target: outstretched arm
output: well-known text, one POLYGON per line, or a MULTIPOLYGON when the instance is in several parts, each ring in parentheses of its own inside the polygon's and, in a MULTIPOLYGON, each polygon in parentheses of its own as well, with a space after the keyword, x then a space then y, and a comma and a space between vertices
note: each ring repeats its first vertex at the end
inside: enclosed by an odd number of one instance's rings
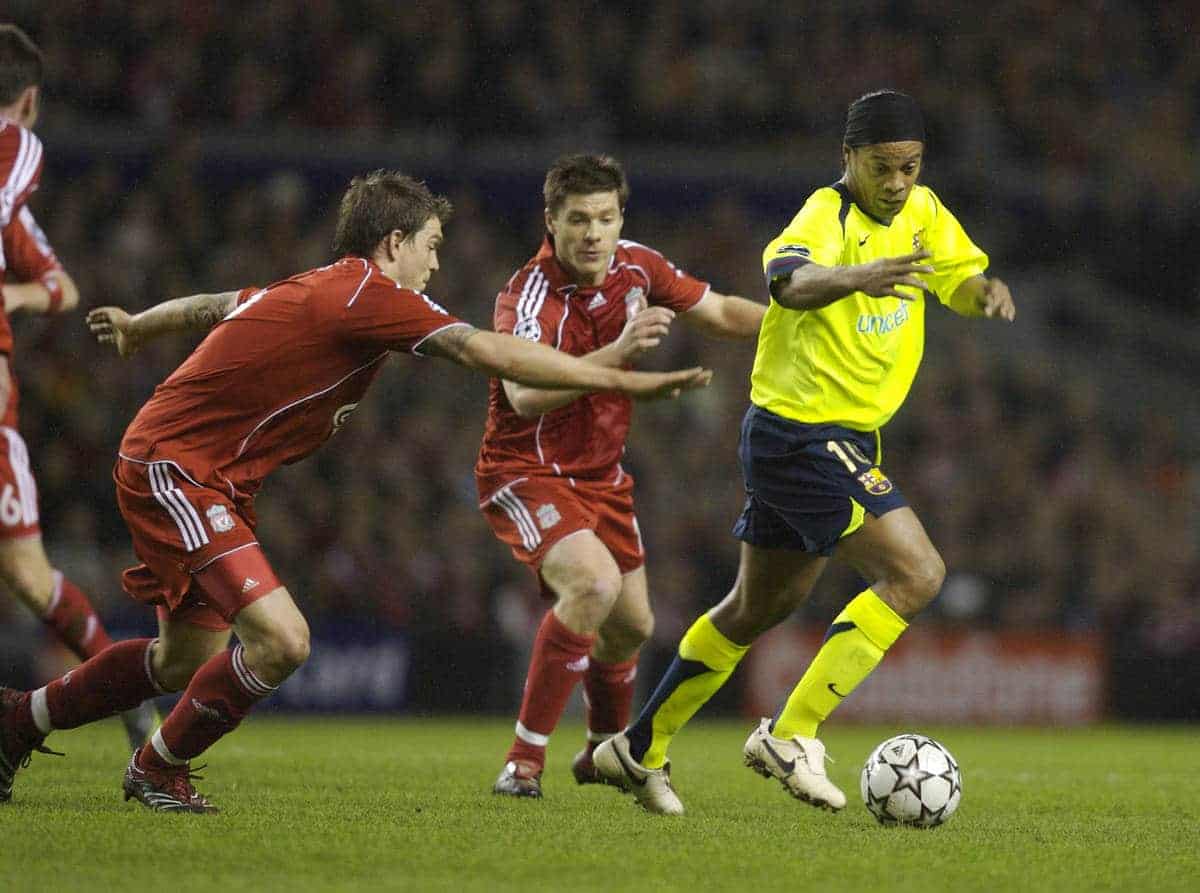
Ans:
POLYGON ((737 296, 726 295, 710 290, 701 300, 683 315, 684 321, 695 326, 706 335, 719 338, 751 338, 757 336, 767 307, 763 304, 737 296))
POLYGON ((925 288, 924 282, 918 278, 917 273, 933 273, 933 267, 920 262, 932 256, 926 251, 920 251, 904 256, 881 259, 857 265, 828 267, 813 263, 806 263, 792 271, 787 279, 779 278, 771 282, 771 293, 776 302, 787 309, 808 310, 821 308, 856 292, 862 292, 872 297, 896 297, 905 300, 914 300, 914 294, 899 291, 897 286, 909 286, 919 291, 925 288))
POLYGON ((184 331, 207 332, 235 308, 238 291, 213 294, 201 294, 168 300, 132 316, 118 307, 99 307, 88 313, 87 322, 90 330, 100 343, 114 345, 122 357, 132 356, 143 344, 162 335, 184 331))
POLYGON ((442 330, 429 337, 423 348, 425 353, 446 358, 466 367, 485 372, 491 376, 539 388, 576 389, 580 391, 615 390, 640 398, 675 397, 680 391, 707 386, 712 372, 698 367, 674 372, 658 373, 630 371, 597 364, 563 353, 545 345, 509 335, 479 330, 467 325, 457 325, 442 330))
MULTIPOLYGON (((657 346, 668 333, 670 324, 675 315, 670 309, 662 306, 648 307, 644 305, 626 324, 620 336, 615 341, 579 358, 588 363, 615 368, 628 366, 643 353, 657 346)), ((533 387, 506 379, 503 383, 506 395, 515 412, 523 418, 533 418, 569 404, 587 392, 581 389, 543 388, 533 387)))
POLYGON ((69 312, 77 306, 79 297, 78 289, 72 277, 59 266, 48 272, 39 280, 17 283, 4 283, 3 288, 4 311, 10 315, 17 311, 23 311, 40 314, 69 312))
POLYGON ((955 291, 950 300, 949 306, 956 312, 964 316, 982 316, 990 318, 998 317, 1010 322, 1015 319, 1015 305, 1008 287, 1003 281, 997 278, 987 278, 982 275, 977 275, 964 280, 955 291))

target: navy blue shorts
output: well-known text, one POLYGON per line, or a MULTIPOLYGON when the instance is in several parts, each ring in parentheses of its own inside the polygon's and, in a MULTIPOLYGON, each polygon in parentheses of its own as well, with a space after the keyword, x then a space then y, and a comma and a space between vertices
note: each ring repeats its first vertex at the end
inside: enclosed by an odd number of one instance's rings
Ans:
POLYGON ((878 467, 881 449, 878 432, 865 433, 836 425, 796 423, 751 404, 742 422, 739 454, 747 496, 745 507, 733 530, 735 537, 755 547, 797 549, 828 556, 839 540, 861 527, 866 512, 876 517, 908 504, 903 495, 878 467))

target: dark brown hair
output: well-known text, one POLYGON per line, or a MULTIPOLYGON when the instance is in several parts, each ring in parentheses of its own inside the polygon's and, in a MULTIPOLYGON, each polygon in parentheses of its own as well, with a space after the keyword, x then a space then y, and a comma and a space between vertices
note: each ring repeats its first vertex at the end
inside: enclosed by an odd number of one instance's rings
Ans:
POLYGON ((334 256, 351 255, 370 258, 382 240, 395 230, 403 231, 406 239, 412 239, 431 217, 437 217, 444 225, 452 215, 452 205, 445 197, 432 194, 424 183, 395 171, 377 170, 363 177, 354 178, 341 200, 333 243, 334 256))
POLYGON ((43 54, 24 31, 14 24, 0 24, 0 105, 9 105, 17 100, 26 88, 40 85, 43 77, 43 54))
POLYGON ((618 193, 620 207, 624 210, 630 191, 626 176, 619 162, 609 155, 571 154, 559 158, 547 172, 543 192, 546 207, 552 215, 559 210, 569 195, 582 195, 614 191, 618 193))

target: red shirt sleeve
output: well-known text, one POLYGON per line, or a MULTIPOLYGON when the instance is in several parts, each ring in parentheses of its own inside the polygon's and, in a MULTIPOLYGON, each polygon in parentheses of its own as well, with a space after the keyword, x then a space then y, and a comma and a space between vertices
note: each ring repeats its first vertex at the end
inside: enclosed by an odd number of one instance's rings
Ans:
POLYGON ((647 300, 652 304, 659 304, 679 313, 690 309, 702 299, 710 288, 709 284, 691 276, 670 262, 660 253, 647 247, 639 245, 630 249, 639 264, 646 272, 650 280, 650 294, 647 300))
POLYGON ((250 286, 238 291, 235 300, 235 307, 243 305, 248 301, 253 298, 261 292, 265 292, 267 290, 256 286, 250 286))
POLYGON ((38 186, 43 162, 43 154, 41 142, 31 131, 10 122, 0 123, 0 226, 6 227, 15 218, 16 213, 38 186))
POLYGON ((452 326, 469 324, 451 314, 424 294, 376 280, 367 282, 352 302, 346 306, 344 317, 350 337, 357 341, 375 345, 385 349, 420 354, 421 343, 437 332, 452 326))
POLYGON ((40 280, 52 271, 60 270, 61 266, 48 240, 28 208, 23 206, 12 221, 3 229, 3 251, 7 269, 15 281, 32 282, 40 280))
POLYGON ((524 275, 514 276, 507 288, 496 297, 493 324, 495 332, 512 335, 553 346, 557 332, 557 320, 551 318, 553 305, 545 300, 549 285, 540 269, 535 266, 524 275))

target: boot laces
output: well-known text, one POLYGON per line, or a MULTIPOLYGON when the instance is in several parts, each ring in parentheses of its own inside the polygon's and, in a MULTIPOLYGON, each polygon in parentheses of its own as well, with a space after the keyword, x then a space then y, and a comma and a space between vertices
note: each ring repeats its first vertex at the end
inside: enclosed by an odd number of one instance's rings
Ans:
POLYGON ((66 754, 54 750, 39 743, 30 747, 18 761, 21 768, 28 768, 34 751, 42 754, 62 757, 66 754))
MULTIPOLYGON (((187 764, 176 769, 161 770, 161 774, 165 777, 163 783, 164 789, 179 800, 186 802, 197 800, 207 802, 204 797, 197 792, 191 783, 192 780, 203 780, 203 776, 197 774, 187 764)), ((194 767, 197 769, 205 769, 205 765, 194 767)))

